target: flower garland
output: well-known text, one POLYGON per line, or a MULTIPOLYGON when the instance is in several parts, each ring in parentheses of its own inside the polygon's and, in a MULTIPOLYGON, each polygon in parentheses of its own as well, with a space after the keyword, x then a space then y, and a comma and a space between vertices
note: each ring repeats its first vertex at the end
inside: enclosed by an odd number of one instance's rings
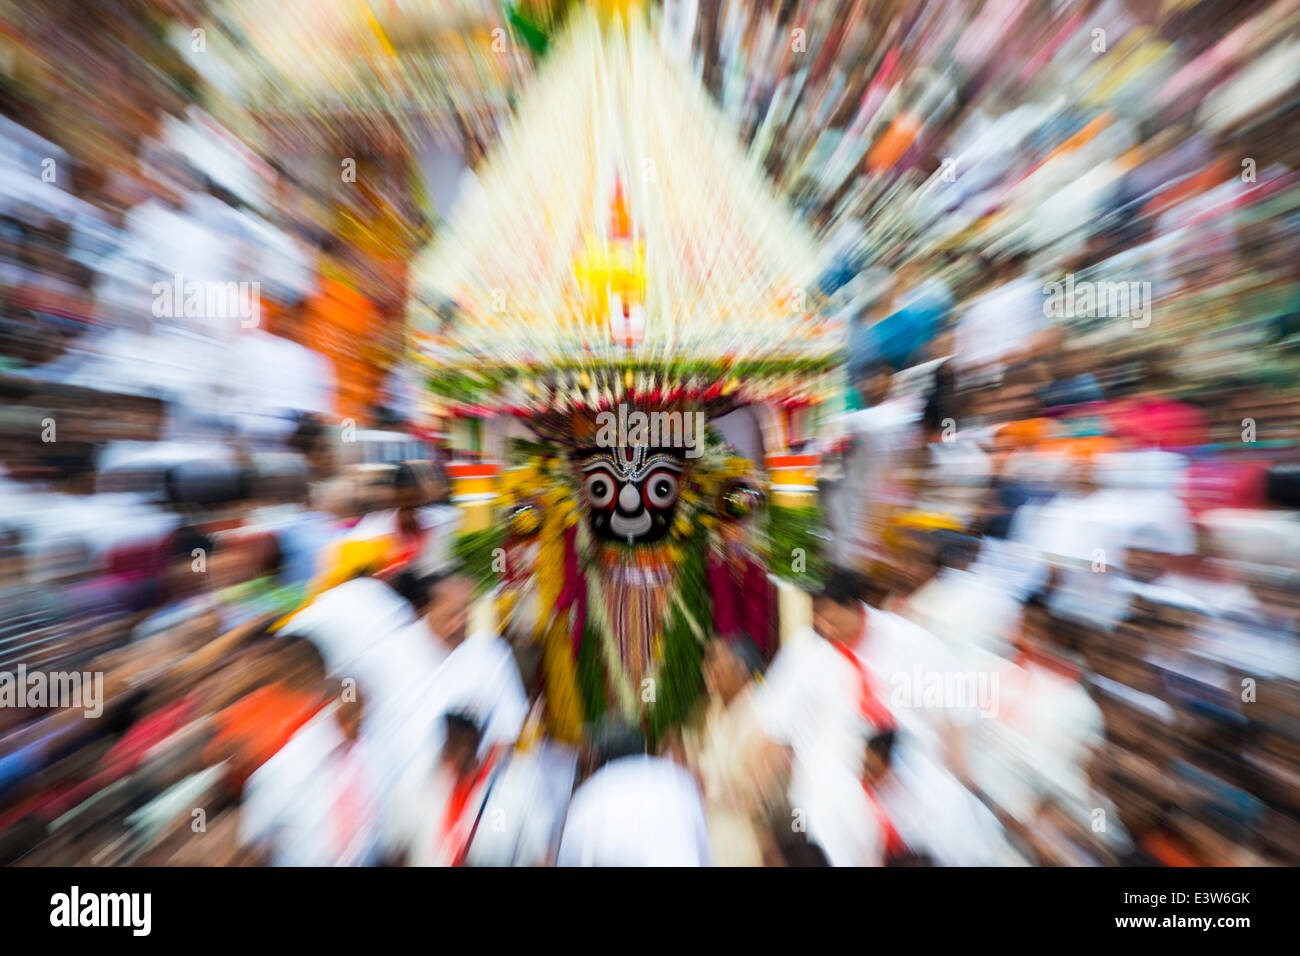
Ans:
MULTIPOLYGON (((503 529, 463 536, 456 551, 472 559, 480 580, 491 580, 490 551, 536 537, 539 543, 534 572, 543 618, 538 631, 548 669, 561 669, 564 674, 547 676, 548 695, 557 693, 554 710, 564 712, 562 723, 571 730, 577 711, 591 721, 599 718, 609 701, 626 719, 642 723, 653 738, 684 719, 702 689, 702 649, 714 630, 705 559, 711 549, 722 550, 715 501, 725 482, 750 474, 751 463, 732 457, 710 431, 682 489, 668 539, 655 545, 629 546, 614 542, 595 542, 577 507, 580 494, 577 478, 569 462, 543 443, 515 441, 509 455, 519 463, 503 472, 498 503, 506 517, 503 529), (610 569, 648 569, 664 575, 656 623, 650 622, 653 650, 645 673, 629 674, 611 610, 610 569), (554 651, 571 626, 574 642, 563 661, 554 651)), ((509 583, 504 586, 522 589, 528 582, 509 583)))
POLYGON ((791 507, 771 503, 769 507, 769 519, 767 523, 767 540, 765 546, 770 572, 806 588, 812 588, 822 581, 825 571, 825 563, 820 512, 814 503, 804 507, 791 507))

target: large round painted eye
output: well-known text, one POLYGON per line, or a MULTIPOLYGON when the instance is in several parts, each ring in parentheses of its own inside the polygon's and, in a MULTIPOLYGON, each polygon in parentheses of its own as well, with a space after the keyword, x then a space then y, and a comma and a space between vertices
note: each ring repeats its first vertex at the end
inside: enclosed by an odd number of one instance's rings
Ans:
POLYGON ((584 488, 589 502, 593 508, 607 508, 613 504, 615 497, 615 485, 612 477, 603 472, 597 472, 588 476, 584 482, 584 488))
POLYGON ((663 471, 656 471, 649 476, 644 485, 644 494, 647 505, 659 508, 665 508, 673 504, 677 497, 679 487, 677 478, 669 472, 663 471))

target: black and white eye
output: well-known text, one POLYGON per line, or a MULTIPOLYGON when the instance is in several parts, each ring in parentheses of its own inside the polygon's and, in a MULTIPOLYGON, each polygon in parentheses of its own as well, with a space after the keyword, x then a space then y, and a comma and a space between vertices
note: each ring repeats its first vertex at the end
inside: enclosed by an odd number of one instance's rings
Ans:
POLYGON ((611 477, 607 474, 598 472, 587 477, 584 483, 585 492, 592 507, 599 508, 606 508, 612 505, 615 497, 615 486, 611 477))
POLYGON ((646 504, 659 508, 665 508, 673 504, 677 498, 679 486, 677 478, 670 473, 663 471, 658 471, 651 474, 645 483, 644 488, 646 504))

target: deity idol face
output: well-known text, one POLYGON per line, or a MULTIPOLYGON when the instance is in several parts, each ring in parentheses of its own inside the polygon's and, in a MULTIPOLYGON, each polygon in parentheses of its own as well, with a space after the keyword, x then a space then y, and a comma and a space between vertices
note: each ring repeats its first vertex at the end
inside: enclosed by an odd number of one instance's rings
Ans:
POLYGON ((664 537, 670 530, 682 481, 685 477, 686 465, 679 453, 637 445, 585 451, 578 459, 583 498, 593 532, 599 539, 634 544, 651 543, 664 537))

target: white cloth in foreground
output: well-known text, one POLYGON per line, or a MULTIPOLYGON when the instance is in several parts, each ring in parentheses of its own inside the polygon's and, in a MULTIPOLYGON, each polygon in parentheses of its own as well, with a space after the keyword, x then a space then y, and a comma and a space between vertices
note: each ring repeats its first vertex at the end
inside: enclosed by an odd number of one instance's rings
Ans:
POLYGON ((1012 865, 1019 862, 995 816, 953 776, 936 763, 905 734, 900 734, 893 748, 892 771, 876 785, 870 796, 860 780, 838 779, 821 798, 823 805, 837 810, 832 826, 824 820, 808 832, 834 866, 884 866, 888 860, 889 830, 893 831, 911 853, 928 856, 936 866, 977 866, 1012 865))
POLYGON ((559 866, 708 866, 711 862, 702 799, 695 781, 685 769, 668 759, 646 756, 630 756, 609 763, 578 788, 569 809, 557 861, 559 866))
POLYGON ((448 655, 438 671, 431 694, 438 716, 455 712, 468 713, 474 717, 483 731, 483 751, 495 745, 512 745, 517 741, 528 714, 528 701, 511 647, 504 639, 488 632, 479 632, 468 637, 448 655))
MULTIPOLYGON (((870 732, 859 705, 861 682, 858 669, 826 640, 815 634, 806 634, 781 649, 770 668, 755 702, 758 718, 769 739, 792 748, 793 760, 789 797, 796 821, 805 824, 810 838, 823 849, 832 865, 858 865, 864 825, 855 812, 863 803, 860 781, 863 755, 870 732)), ((889 711, 898 726, 911 734, 915 745, 941 760, 946 725, 970 723, 978 712, 979 700, 934 700, 926 693, 936 674, 945 685, 947 676, 958 673, 957 664, 940 642, 922 628, 891 613, 865 607, 864 634, 852 649, 870 677, 875 696, 889 711)))
POLYGON ((908 618, 944 642, 956 658, 963 661, 970 656, 971 649, 998 652, 1006 649, 1008 635, 1012 633, 1021 614, 1021 606, 1015 595, 994 578, 984 574, 947 567, 908 598, 905 613, 908 618))
POLYGON ((1084 800, 1090 792, 1087 770, 1092 748, 1102 743, 1105 723, 1100 709, 1077 680, 1035 661, 1001 662, 997 714, 972 726, 966 741, 967 763, 974 783, 1010 815, 1029 823, 1041 801, 1051 798, 1067 808, 1084 800))
POLYGON ((1022 861, 1008 843, 1002 826, 992 812, 972 794, 948 771, 903 737, 895 744, 890 777, 879 789, 878 798, 903 840, 913 852, 929 854, 936 866, 982 866, 1015 865, 1022 861))
POLYGON ((239 824, 240 844, 268 846, 274 866, 368 865, 377 862, 380 836, 380 799, 373 782, 377 779, 373 757, 364 738, 348 745, 336 721, 337 703, 328 706, 300 728, 282 748, 248 778, 244 791, 239 824))
MULTIPOLYGON (((366 710, 361 732, 372 741, 377 760, 380 787, 391 807, 395 807, 400 785, 404 779, 416 786, 426 780, 437 755, 435 748, 440 730, 434 726, 440 716, 433 707, 433 690, 439 669, 447 656, 447 649, 433 633, 427 621, 419 618, 371 646, 349 666, 348 673, 360 682, 366 710)), ((397 811, 389 809, 390 817, 397 811)))
MULTIPOLYGON (((483 731, 479 757, 485 757, 494 746, 510 747, 518 740, 528 713, 527 697, 509 644, 494 634, 483 632, 471 635, 447 654, 428 680, 414 679, 406 685, 394 684, 406 704, 385 710, 381 733, 388 737, 378 749, 384 759, 384 779, 391 782, 388 799, 390 817, 386 837, 391 848, 411 846, 424 823, 428 805, 421 803, 441 752, 445 733, 443 717, 451 712, 471 715, 483 731)), ((421 621, 395 636, 395 640, 371 649, 374 654, 392 650, 413 668, 422 668, 438 654, 424 655, 418 642, 427 638, 416 629, 429 626, 421 621)))
MULTIPOLYGON (((770 666, 755 702, 758 720, 769 739, 790 748, 793 756, 788 796, 792 813, 791 825, 805 828, 810 840, 822 848, 832 865, 859 865, 861 845, 870 838, 869 825, 859 812, 865 804, 860 782, 863 754, 869 731, 860 708, 861 679, 858 670, 824 638, 809 631, 782 648, 770 666)), ((886 694, 877 679, 876 697, 886 694)))
POLYGON ((415 616, 412 606, 389 586, 373 578, 362 577, 348 581, 323 593, 293 617, 285 629, 286 633, 308 637, 320 651, 331 673, 342 673, 367 649, 413 621, 415 616))
POLYGON ((513 753, 493 780, 482 811, 482 818, 467 852, 467 864, 475 866, 542 866, 551 862, 557 849, 577 770, 577 753, 570 748, 543 740, 527 751, 513 753))

